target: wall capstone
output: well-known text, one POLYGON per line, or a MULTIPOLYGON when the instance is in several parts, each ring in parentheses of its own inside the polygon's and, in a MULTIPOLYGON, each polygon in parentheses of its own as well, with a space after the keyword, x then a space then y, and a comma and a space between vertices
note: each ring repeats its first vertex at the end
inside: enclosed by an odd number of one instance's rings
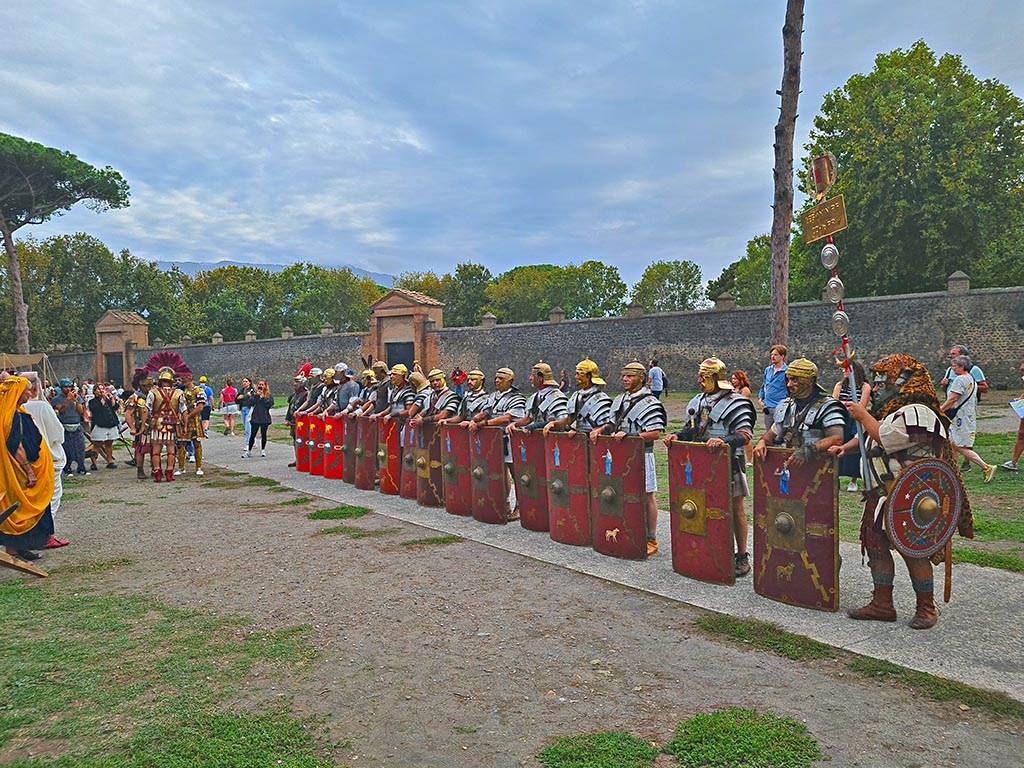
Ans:
POLYGON ((250 342, 257 340, 257 335, 255 331, 250 329, 245 332, 244 339, 245 341, 250 342))
POLYGON ((219 344, 223 343, 223 339, 224 339, 223 335, 217 332, 212 335, 211 339, 211 343, 215 344, 219 344))
POLYGON ((281 338, 286 339, 293 338, 294 334, 293 329, 289 326, 283 326, 281 333, 281 338))
POLYGON ((726 291, 719 295, 714 301, 714 311, 726 311, 735 310, 737 307, 736 301, 730 293, 726 291))
POLYGON ((565 319, 565 311, 560 307, 555 306, 551 309, 548 315, 550 323, 555 324, 562 323, 565 319))
POLYGON ((968 275, 961 270, 957 270, 947 278, 947 292, 959 294, 963 293, 968 293, 970 289, 970 280, 968 275))
POLYGON ((497 324, 497 317, 493 313, 487 312, 482 316, 481 321, 481 326, 485 328, 494 328, 497 324))
POLYGON ((325 323, 320 330, 320 335, 332 335, 335 330, 333 325, 329 323, 325 323))

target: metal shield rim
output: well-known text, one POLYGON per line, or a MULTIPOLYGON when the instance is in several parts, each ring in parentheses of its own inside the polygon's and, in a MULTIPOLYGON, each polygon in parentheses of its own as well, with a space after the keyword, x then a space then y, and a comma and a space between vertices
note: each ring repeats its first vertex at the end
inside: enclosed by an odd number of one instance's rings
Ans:
POLYGON ((902 468, 894 482, 890 493, 887 497, 884 506, 886 532, 891 543, 900 553, 915 558, 927 558, 944 548, 948 542, 956 532, 962 512, 964 499, 964 492, 953 468, 941 459, 933 458, 919 459, 902 468), (901 540, 892 534, 895 518, 895 511, 893 503, 902 482, 912 475, 917 473, 926 466, 938 469, 947 475, 952 481, 955 497, 956 514, 952 519, 948 529, 940 539, 934 544, 922 549, 911 549, 904 546, 901 540))

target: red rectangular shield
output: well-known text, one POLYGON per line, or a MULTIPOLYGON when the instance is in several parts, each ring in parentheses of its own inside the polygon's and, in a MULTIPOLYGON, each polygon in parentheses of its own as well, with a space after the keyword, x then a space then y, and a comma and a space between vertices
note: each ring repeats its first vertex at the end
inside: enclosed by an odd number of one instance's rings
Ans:
POLYGON ((827 611, 837 611, 839 604, 838 480, 836 460, 832 456, 816 457, 809 462, 784 464, 794 451, 781 448, 769 448, 765 459, 754 459, 754 539, 753 566, 755 591, 762 596, 793 605, 827 611))
POLYGON ((323 476, 324 472, 324 454, 323 447, 324 427, 325 427, 323 418, 319 416, 307 416, 309 422, 310 448, 310 475, 323 476))
POLYGON ((362 490, 374 490, 377 476, 377 439, 378 435, 377 426, 368 416, 357 415, 355 419, 356 433, 356 446, 354 450, 355 471, 354 480, 355 487, 362 490))
POLYGON ((417 429, 417 500, 420 505, 428 507, 442 507, 444 503, 443 472, 442 470, 440 430, 434 422, 424 422, 417 429))
POLYGON ((513 473, 521 524, 526 529, 536 531, 549 531, 548 500, 545 454, 544 448, 546 438, 540 430, 533 432, 515 431, 511 437, 512 445, 513 473))
POLYGON ((571 437, 564 433, 552 432, 546 437, 545 454, 550 532, 551 539, 562 543, 581 546, 590 546, 592 539, 590 521, 590 498, 589 437, 580 431, 571 437))
POLYGON ((495 524, 505 524, 509 516, 508 498, 509 494, 509 481, 504 459, 505 455, 504 445, 505 433, 500 427, 483 427, 469 434, 472 490, 472 517, 480 522, 495 524))
POLYGON ((308 473, 310 469, 309 462, 310 462, 309 425, 307 417, 303 416, 297 416, 295 423, 295 441, 296 467, 297 471, 308 473))
POLYGON ((469 516, 472 511, 472 489, 469 452, 470 448, 470 435, 467 428, 452 424, 446 424, 441 427, 441 459, 444 478, 445 509, 451 514, 469 516))
POLYGON ((380 482, 379 489, 382 494, 397 495, 399 491, 399 484, 401 464, 400 458, 399 431, 397 422, 392 419, 386 419, 382 417, 376 421, 378 433, 378 442, 377 459, 380 482))
POLYGON ((399 493, 402 498, 417 499, 417 470, 416 461, 419 456, 418 453, 416 431, 413 427, 406 425, 402 442, 402 460, 399 493))
POLYGON ((342 478, 343 468, 345 424, 343 418, 331 416, 324 418, 324 477, 337 480, 342 478))
POLYGON ((703 443, 676 441, 668 447, 668 476, 670 499, 672 563, 676 572, 688 577, 708 582, 731 585, 735 583, 733 522, 731 508, 733 482, 731 460, 728 447, 710 449, 703 443))
POLYGON ((342 416, 345 424, 344 433, 343 456, 343 473, 342 478, 345 482, 350 484, 354 483, 356 466, 356 450, 358 438, 357 427, 354 414, 349 413, 342 416))
POLYGON ((601 436, 591 448, 591 491, 592 543, 595 550, 602 554, 627 559, 646 559, 645 461, 643 441, 636 437, 627 437, 617 441, 613 438, 601 436))

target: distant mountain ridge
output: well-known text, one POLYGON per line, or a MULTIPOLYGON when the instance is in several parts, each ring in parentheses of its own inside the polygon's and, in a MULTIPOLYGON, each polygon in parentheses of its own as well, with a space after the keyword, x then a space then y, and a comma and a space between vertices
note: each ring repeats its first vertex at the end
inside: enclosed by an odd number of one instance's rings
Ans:
MULTIPOLYGON (((281 272, 289 266, 284 264, 248 263, 228 260, 222 260, 215 262, 173 261, 157 261, 157 266, 164 271, 169 271, 173 266, 190 276, 194 276, 200 272, 230 266, 259 268, 274 273, 281 272)), ((357 276, 368 277, 385 288, 389 288, 394 285, 396 277, 389 274, 372 272, 353 266, 345 264, 324 264, 325 268, 341 269, 348 268, 357 276)))

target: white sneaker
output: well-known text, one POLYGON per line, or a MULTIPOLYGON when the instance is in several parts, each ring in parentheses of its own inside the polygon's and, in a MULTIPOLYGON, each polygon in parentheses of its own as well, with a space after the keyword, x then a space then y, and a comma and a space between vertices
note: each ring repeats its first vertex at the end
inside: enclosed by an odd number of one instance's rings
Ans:
POLYGON ((190 455, 188 459, 188 463, 190 463, 194 464, 195 462, 195 457, 194 455, 190 455))
POLYGON ((179 469, 176 469, 173 473, 175 477, 180 476, 183 474, 183 470, 179 469))
POLYGON ((1003 463, 1001 467, 1009 471, 1013 471, 1015 472, 1020 470, 1017 463, 1011 460, 1003 463))
POLYGON ((204 471, 200 468, 199 467, 196 471, 196 476, 204 476, 204 471))
POLYGON ((265 449, 263 450, 261 450, 261 452, 260 456, 263 458, 267 457, 266 456, 266 452, 265 449))
POLYGON ((858 485, 857 485, 856 481, 851 481, 847 488, 848 492, 854 493, 859 491, 858 485))
POLYGON ((250 458, 250 451, 246 450, 242 450, 242 458, 250 458))

